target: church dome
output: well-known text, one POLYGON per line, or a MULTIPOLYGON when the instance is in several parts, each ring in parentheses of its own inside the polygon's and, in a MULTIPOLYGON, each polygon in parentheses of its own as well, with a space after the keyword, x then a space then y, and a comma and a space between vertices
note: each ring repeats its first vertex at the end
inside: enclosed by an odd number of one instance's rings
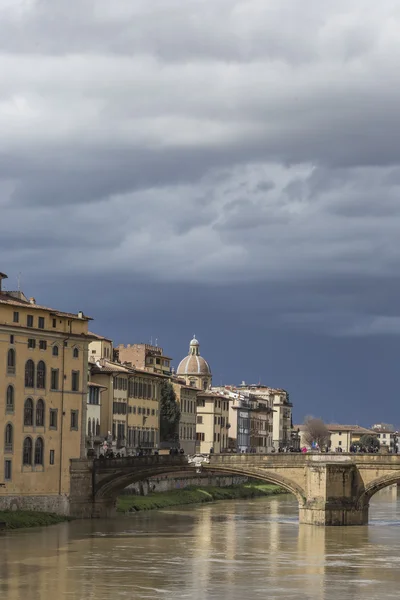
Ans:
POLYGON ((209 365, 205 359, 200 355, 199 346, 200 346, 198 341, 194 336, 190 343, 189 353, 179 364, 177 370, 177 375, 200 375, 211 376, 211 370, 209 365))

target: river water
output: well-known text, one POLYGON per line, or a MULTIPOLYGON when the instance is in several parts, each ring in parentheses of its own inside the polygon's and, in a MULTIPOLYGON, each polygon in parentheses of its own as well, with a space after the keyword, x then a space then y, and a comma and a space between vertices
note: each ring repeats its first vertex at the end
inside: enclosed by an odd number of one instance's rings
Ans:
POLYGON ((400 597, 400 499, 396 488, 378 493, 371 504, 369 527, 323 528, 298 524, 297 502, 291 495, 246 501, 229 501, 209 505, 148 512, 106 521, 79 521, 41 529, 0 533, 0 600, 113 600, 126 599, 177 600, 181 599, 206 600, 288 599, 380 600, 400 597))

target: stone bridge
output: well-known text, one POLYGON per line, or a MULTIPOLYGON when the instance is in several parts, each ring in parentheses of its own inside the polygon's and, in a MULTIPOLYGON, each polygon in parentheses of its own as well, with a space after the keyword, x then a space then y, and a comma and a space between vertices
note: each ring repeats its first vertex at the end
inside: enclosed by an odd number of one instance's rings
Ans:
MULTIPOLYGON (((229 454, 211 455, 209 464, 203 463, 201 468, 216 473, 247 476, 278 485, 295 495, 299 504, 299 523, 323 525, 367 525, 370 498, 380 489, 400 482, 400 456, 387 454, 299 454, 289 453, 263 455, 247 454, 229 454)), ((70 515, 83 518, 112 516, 115 510, 115 502, 118 495, 127 485, 153 476, 186 472, 196 473, 196 467, 187 463, 187 456, 163 456, 162 455, 100 460, 71 460, 70 515)))

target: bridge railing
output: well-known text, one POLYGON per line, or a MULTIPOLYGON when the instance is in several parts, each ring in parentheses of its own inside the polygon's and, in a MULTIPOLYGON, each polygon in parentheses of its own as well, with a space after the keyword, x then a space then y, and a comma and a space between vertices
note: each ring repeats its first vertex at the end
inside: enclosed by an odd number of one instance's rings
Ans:
POLYGON ((100 471, 112 469, 139 468, 143 468, 144 466, 169 465, 179 466, 188 464, 187 456, 181 455, 153 455, 149 456, 132 456, 117 458, 94 459, 93 464, 95 471, 100 471))

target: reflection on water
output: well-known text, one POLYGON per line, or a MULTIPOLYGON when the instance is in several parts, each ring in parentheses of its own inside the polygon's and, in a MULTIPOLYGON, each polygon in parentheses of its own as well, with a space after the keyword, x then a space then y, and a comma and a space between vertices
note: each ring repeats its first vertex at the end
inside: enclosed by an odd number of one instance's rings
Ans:
POLYGON ((0 600, 47 600, 70 599, 74 600, 147 599, 238 599, 250 598, 354 600, 397 598, 400 585, 400 501, 397 496, 397 487, 379 493, 371 504, 370 525, 366 527, 338 528, 321 528, 297 524, 297 502, 290 496, 250 501, 233 501, 197 507, 152 512, 106 521, 75 522, 45 529, 0 534, 0 600))

